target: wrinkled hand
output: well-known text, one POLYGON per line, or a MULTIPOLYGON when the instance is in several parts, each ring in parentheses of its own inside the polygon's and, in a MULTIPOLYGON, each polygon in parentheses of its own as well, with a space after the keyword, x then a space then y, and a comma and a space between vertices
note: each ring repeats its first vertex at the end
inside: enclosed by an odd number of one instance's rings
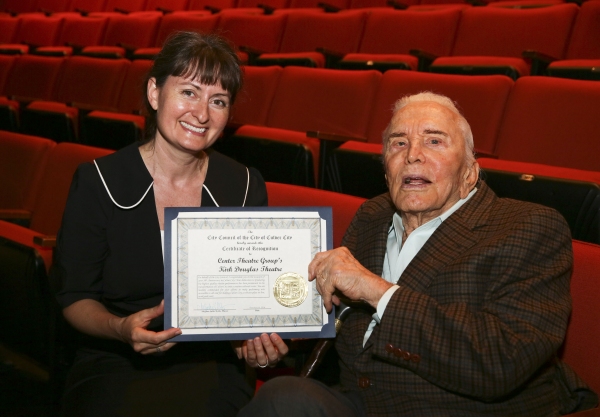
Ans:
POLYGON ((238 359, 244 358, 247 363, 251 367, 259 367, 263 368, 267 366, 273 367, 288 353, 289 349, 285 342, 281 338, 277 333, 269 334, 264 333, 252 339, 243 341, 234 345, 238 359))
POLYGON ((168 340, 182 333, 179 328, 173 328, 158 332, 147 330, 148 326, 153 319, 161 316, 164 312, 164 299, 159 305, 148 309, 142 310, 129 316, 122 318, 119 321, 117 330, 123 341, 131 345, 136 352, 143 354, 153 354, 167 351, 177 343, 172 342, 168 343, 168 340))
POLYGON ((374 274, 360 264, 345 246, 331 250, 318 253, 313 259, 308 268, 309 276, 309 281, 316 280, 317 289, 322 297, 326 310, 330 313, 333 304, 339 305, 340 300, 334 293, 338 291, 351 300, 356 301, 360 300, 368 303, 375 308, 381 297, 393 284, 374 274))

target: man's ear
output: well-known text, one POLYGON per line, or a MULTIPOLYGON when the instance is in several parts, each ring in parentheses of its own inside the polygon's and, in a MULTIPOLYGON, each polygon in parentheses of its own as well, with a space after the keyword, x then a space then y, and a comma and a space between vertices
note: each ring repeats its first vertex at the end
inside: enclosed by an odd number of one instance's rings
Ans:
POLYGON ((156 79, 153 77, 148 80, 147 89, 147 97, 150 104, 153 109, 156 110, 158 109, 158 101, 159 89, 156 83, 156 79))
POLYGON ((468 194, 474 187, 476 185, 479 178, 480 168, 478 162, 475 160, 471 162, 465 171, 463 180, 465 185, 461 191, 460 199, 465 198, 468 194))

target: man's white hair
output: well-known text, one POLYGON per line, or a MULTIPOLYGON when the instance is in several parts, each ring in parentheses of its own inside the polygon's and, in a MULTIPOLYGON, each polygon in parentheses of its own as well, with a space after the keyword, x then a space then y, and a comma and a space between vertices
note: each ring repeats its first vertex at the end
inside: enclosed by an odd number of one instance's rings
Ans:
MULTIPOLYGON (((445 107, 457 115, 458 122, 458 126, 462 134, 465 141, 465 147, 467 162, 472 162, 475 160, 473 135, 469 124, 457 107, 455 102, 446 96, 428 91, 424 91, 416 94, 404 96, 395 102, 393 111, 394 115, 400 110, 410 104, 418 102, 434 102, 445 107)), ((386 154, 388 146, 388 141, 392 126, 391 121, 383 132, 382 140, 383 144, 383 154, 386 154)))

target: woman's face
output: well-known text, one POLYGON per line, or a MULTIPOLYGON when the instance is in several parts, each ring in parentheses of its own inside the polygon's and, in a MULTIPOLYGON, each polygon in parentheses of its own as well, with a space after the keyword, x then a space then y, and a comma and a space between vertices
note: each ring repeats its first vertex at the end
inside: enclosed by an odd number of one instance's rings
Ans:
POLYGON ((149 79, 147 88, 148 98, 151 105, 156 112, 157 130, 155 140, 164 140, 176 148, 190 152, 198 152, 211 146, 220 136, 228 121, 230 108, 230 94, 221 87, 220 83, 213 85, 202 84, 199 80, 194 78, 169 76, 162 87, 158 87, 154 78, 149 79))

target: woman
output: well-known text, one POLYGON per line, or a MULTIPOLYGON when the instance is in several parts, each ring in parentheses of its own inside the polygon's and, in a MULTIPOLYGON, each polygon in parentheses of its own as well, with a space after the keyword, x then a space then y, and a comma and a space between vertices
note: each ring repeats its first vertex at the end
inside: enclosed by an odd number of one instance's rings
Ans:
POLYGON ((222 133, 230 116, 230 109, 241 86, 242 74, 236 54, 224 40, 215 36, 182 31, 170 37, 157 57, 147 78, 145 101, 148 118, 145 143, 128 146, 116 153, 79 167, 74 177, 58 238, 52 274, 61 285, 58 297, 66 320, 84 335, 68 378, 63 403, 63 414, 75 416, 149 416, 156 415, 233 416, 251 397, 254 388, 245 379, 243 356, 250 367, 273 365, 288 351, 280 336, 264 334, 234 348, 229 342, 173 343, 168 340, 182 332, 176 328, 163 331, 163 261, 162 244, 165 206, 258 206, 267 204, 266 188, 260 173, 209 149, 222 133))

